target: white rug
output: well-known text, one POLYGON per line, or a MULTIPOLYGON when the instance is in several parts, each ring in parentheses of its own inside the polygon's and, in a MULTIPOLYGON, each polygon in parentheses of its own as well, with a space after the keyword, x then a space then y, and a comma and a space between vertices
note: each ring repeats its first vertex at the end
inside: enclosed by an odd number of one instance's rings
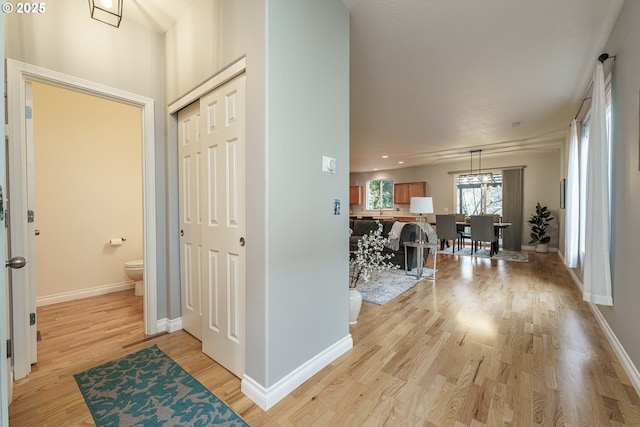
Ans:
POLYGON ((438 254, 450 254, 464 256, 471 256, 476 257, 519 262, 528 262, 528 254, 524 252, 513 251, 500 249, 498 253, 490 257, 489 254, 491 250, 488 248, 482 248, 471 255, 471 248, 467 246, 458 251, 457 246, 455 252, 452 252, 452 247, 446 248, 443 250, 438 250, 438 254))
POLYGON ((422 275, 422 279, 416 278, 416 270, 415 268, 410 272, 414 275, 407 275, 404 269, 396 269, 372 274, 368 282, 362 282, 358 284, 357 288, 361 293, 364 301, 381 305, 387 302, 411 288, 419 281, 429 277, 433 275, 433 269, 427 268, 423 268, 422 275))

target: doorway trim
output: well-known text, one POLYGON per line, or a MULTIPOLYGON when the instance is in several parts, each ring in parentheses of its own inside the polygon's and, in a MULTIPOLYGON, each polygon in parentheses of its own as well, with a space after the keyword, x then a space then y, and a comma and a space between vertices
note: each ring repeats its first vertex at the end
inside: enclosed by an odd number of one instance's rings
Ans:
MULTIPOLYGON (((155 172, 155 132, 154 103, 153 99, 47 69, 7 58, 7 86, 9 137, 9 165, 26 164, 26 146, 25 123, 26 119, 25 88, 26 80, 32 80, 100 97, 114 101, 140 107, 142 115, 142 144, 143 202, 144 234, 143 239, 144 261, 144 312, 145 334, 150 335, 158 333, 157 310, 157 267, 155 172)), ((29 286, 15 286, 14 291, 14 300, 25 301, 24 305, 14 306, 14 319, 25 319, 25 322, 13 322, 14 336, 27 337, 31 336, 28 323, 29 313, 36 308, 30 306, 30 301, 35 301, 35 295, 31 298, 29 286)), ((27 212, 27 182, 21 168, 13 168, 9 171, 11 195, 10 212, 27 212)), ((30 371, 30 365, 33 358, 30 341, 21 339, 14 342, 14 380, 25 377, 30 371)), ((29 237, 23 221, 13 221, 10 228, 11 251, 16 254, 29 252, 29 237)), ((13 282, 29 284, 29 278, 26 270, 21 278, 13 282)))

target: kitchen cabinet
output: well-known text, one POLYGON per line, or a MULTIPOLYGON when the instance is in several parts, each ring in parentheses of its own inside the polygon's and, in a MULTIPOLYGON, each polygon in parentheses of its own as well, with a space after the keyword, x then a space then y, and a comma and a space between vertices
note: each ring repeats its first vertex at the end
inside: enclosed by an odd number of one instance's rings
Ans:
POLYGON ((355 204, 358 205, 362 204, 362 186, 350 186, 349 191, 349 204, 351 205, 355 204))
POLYGON ((426 182, 410 182, 408 183, 398 183, 394 184, 394 204, 409 204, 412 197, 426 197, 426 182))

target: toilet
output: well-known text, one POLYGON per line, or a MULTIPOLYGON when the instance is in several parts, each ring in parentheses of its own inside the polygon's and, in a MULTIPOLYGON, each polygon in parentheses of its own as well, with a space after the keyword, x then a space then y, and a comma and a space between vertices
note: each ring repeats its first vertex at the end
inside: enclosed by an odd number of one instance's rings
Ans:
POLYGON ((129 278, 135 281, 135 295, 140 296, 144 295, 143 274, 144 268, 143 259, 138 259, 140 260, 136 260, 125 262, 124 268, 125 272, 129 278))

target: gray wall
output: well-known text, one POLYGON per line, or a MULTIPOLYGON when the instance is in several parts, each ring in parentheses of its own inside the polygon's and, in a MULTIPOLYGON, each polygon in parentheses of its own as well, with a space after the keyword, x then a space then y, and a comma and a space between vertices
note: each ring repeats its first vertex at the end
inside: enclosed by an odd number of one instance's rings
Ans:
MULTIPOLYGON (((194 0, 175 23, 164 34, 166 63, 166 98, 169 105, 219 72, 237 59, 245 55, 247 60, 247 119, 251 125, 247 130, 247 168, 255 177, 248 177, 247 208, 250 213, 247 232, 252 244, 247 247, 248 258, 257 246, 263 246, 257 236, 263 227, 258 227, 259 232, 251 231, 257 229, 252 223, 253 216, 263 218, 262 207, 254 205, 253 200, 264 196, 264 188, 256 189, 265 181, 259 170, 265 166, 259 164, 260 157, 254 156, 263 149, 264 133, 264 64, 264 31, 265 25, 264 2, 259 0, 194 0)), ((173 319, 181 317, 180 293, 178 183, 177 114, 166 117, 167 129, 166 160, 165 171, 167 191, 167 244, 168 318, 173 319)), ((252 312, 247 315, 265 319, 262 315, 252 312)), ((252 270, 258 266, 254 263, 247 267, 252 270)))
MULTIPOLYGON (((166 32, 167 98, 173 100, 183 95, 239 57, 246 55, 247 71, 247 338, 246 374, 265 387, 269 387, 318 354, 348 335, 348 238, 347 208, 348 199, 349 41, 348 12, 339 0, 317 1, 313 0, 227 1, 196 0, 175 25, 166 32), (337 158, 338 172, 334 175, 320 172, 322 154, 337 158), (332 203, 337 197, 344 207, 342 215, 334 216, 332 203)), ((169 117, 169 159, 176 159, 175 117, 169 117)), ((172 173, 169 177, 169 198, 178 197, 172 173)), ((170 209, 170 225, 177 221, 177 210, 170 209)))
POLYGON ((612 254, 612 280, 614 307, 598 307, 636 367, 640 367, 640 344, 637 327, 640 322, 640 311, 636 308, 640 297, 640 289, 638 275, 638 251, 637 246, 640 241, 640 228, 637 223, 640 213, 639 130, 639 114, 638 109, 640 81, 640 1, 626 1, 607 45, 603 51, 617 57, 612 65, 613 142, 614 146, 613 173, 612 254))
POLYGON ((167 317, 166 231, 165 196, 165 112, 161 106, 165 105, 164 86, 164 45, 163 36, 123 18, 120 28, 116 29, 90 18, 87 3, 74 0, 55 0, 55 6, 48 4, 46 13, 38 16, 22 15, 14 13, 6 15, 5 30, 5 51, 6 57, 144 96, 155 99, 156 172, 157 281, 158 303, 157 311, 159 319, 167 317))
MULTIPOLYGON (((525 151, 513 154, 492 156, 482 156, 482 170, 490 170, 494 168, 513 166, 524 166, 523 227, 523 234, 522 241, 524 245, 528 244, 530 231, 529 218, 535 211, 537 201, 553 210, 556 221, 552 222, 548 231, 552 238, 550 247, 558 248, 559 225, 558 219, 559 205, 559 190, 561 171, 561 148, 546 152, 533 152, 525 151)), ((434 209, 435 213, 444 213, 446 208, 450 214, 455 211, 456 204, 454 175, 447 173, 451 171, 469 171, 470 164, 468 158, 452 162, 408 168, 364 173, 355 173, 350 175, 350 185, 359 185, 364 186, 369 179, 392 179, 397 182, 427 181, 427 196, 433 197, 434 209)), ((402 211, 408 211, 408 205, 395 205, 402 211)), ((361 206, 352 206, 354 215, 359 213, 361 206)), ((564 141, 558 141, 559 145, 564 141)))
POLYGON ((349 13, 339 0, 280 0, 268 2, 269 29, 267 35, 268 75, 267 191, 268 247, 267 320, 265 330, 268 338, 267 358, 268 364, 266 384, 270 386, 297 367, 349 334, 348 325, 348 254, 349 84, 349 13), (321 172, 322 155, 334 157, 337 163, 337 174, 321 172), (344 208, 341 215, 333 215, 333 199, 340 199, 344 208))

